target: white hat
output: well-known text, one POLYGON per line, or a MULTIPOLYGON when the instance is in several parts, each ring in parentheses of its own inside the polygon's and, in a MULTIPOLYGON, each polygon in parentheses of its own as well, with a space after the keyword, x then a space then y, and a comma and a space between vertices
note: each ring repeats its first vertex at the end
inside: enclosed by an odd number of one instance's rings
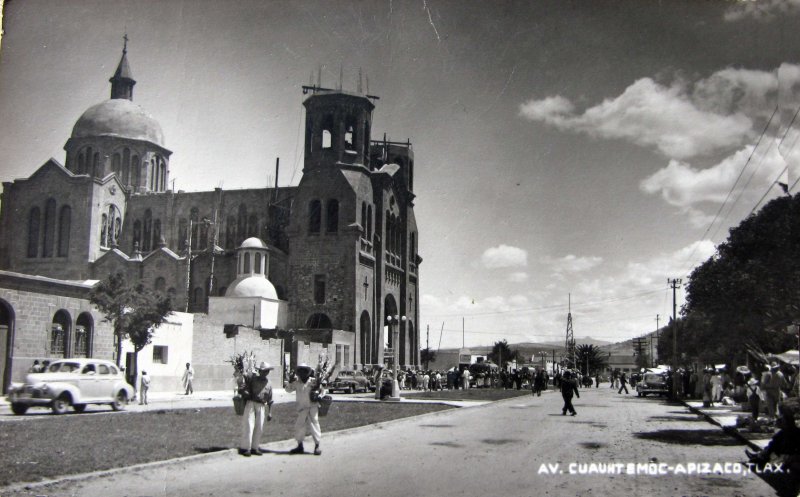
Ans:
POLYGON ((261 361, 257 368, 259 370, 272 370, 275 368, 272 366, 268 363, 264 361, 261 361))

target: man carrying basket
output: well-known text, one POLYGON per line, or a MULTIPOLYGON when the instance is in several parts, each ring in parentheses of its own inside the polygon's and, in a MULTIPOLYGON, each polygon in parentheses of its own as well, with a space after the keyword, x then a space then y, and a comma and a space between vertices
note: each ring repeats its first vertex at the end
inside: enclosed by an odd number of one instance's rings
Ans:
POLYGON ((261 456, 262 452, 260 446, 266 409, 266 420, 271 421, 272 417, 271 410, 273 402, 272 387, 267 377, 270 371, 275 368, 263 361, 257 367, 255 372, 249 372, 239 377, 238 384, 239 392, 245 402, 246 402, 242 419, 242 434, 239 449, 239 454, 248 457, 252 455, 261 456))
POLYGON ((321 389, 323 385, 317 385, 317 381, 312 380, 313 368, 305 364, 299 364, 296 369, 296 373, 286 385, 286 392, 296 392, 296 403, 297 417, 295 423, 295 439, 298 445, 289 452, 293 454, 304 454, 303 442, 309 431, 315 443, 314 455, 321 455, 320 443, 321 439, 321 430, 318 417, 319 413, 318 399, 322 394, 321 389))

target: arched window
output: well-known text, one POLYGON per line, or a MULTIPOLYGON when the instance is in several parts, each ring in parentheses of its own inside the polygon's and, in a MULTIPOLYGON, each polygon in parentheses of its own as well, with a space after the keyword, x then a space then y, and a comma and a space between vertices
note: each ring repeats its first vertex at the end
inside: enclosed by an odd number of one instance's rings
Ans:
POLYGON ((178 223, 179 227, 179 244, 178 242, 179 251, 183 251, 186 250, 188 241, 188 222, 185 218, 181 218, 178 223))
POLYGON ((166 191, 167 175, 166 165, 163 159, 164 158, 160 158, 160 176, 161 174, 160 190, 158 191, 166 191))
POLYGON ((54 250, 55 231, 56 221, 56 201, 51 198, 46 201, 45 207, 44 224, 44 233, 42 257, 52 257, 54 250))
POLYGON ((39 248, 40 230, 41 215, 39 207, 33 207, 30 211, 29 217, 28 236, 27 257, 32 258, 38 257, 39 248))
POLYGON ((108 245, 107 241, 108 221, 108 215, 104 213, 101 218, 101 220, 100 247, 107 247, 108 245))
POLYGON ((94 177, 98 177, 102 174, 101 173, 99 158, 99 152, 94 152, 93 156, 92 157, 92 168, 91 172, 94 177))
POLYGON ((161 243, 161 224, 160 219, 156 219, 153 224, 153 236, 152 249, 156 249, 161 243))
POLYGON ((249 274, 250 272, 250 254, 249 252, 245 252, 244 257, 243 273, 245 274, 249 274))
POLYGON ((116 247, 121 233, 121 223, 122 221, 119 209, 113 204, 108 206, 107 223, 105 227, 107 231, 105 235, 105 241, 108 247, 116 247))
POLYGON ((131 186, 135 188, 140 186, 141 178, 141 167, 139 157, 138 155, 133 155, 131 161, 131 178, 130 182, 131 186))
POLYGON ((93 319, 90 313, 84 312, 79 315, 76 324, 73 349, 73 357, 91 357, 92 353, 93 337, 93 319))
POLYGON ((164 277, 157 277, 154 284, 154 289, 155 291, 163 294, 165 290, 166 286, 166 282, 164 277))
POLYGON ((321 131, 322 138, 322 149, 328 149, 332 148, 334 138, 333 135, 334 124, 332 115, 327 115, 324 119, 322 123, 322 133, 321 131))
POLYGON ((133 242, 132 251, 141 250, 142 246, 142 225, 141 221, 137 219, 133 224, 133 235, 132 233, 133 242))
POLYGON ((334 233, 338 231, 339 217, 339 204, 338 200, 333 199, 328 201, 327 205, 326 220, 326 232, 330 233, 334 233))
POLYGON ((371 321, 367 311, 363 311, 360 318, 360 324, 359 328, 360 334, 360 361, 363 365, 372 363, 371 351, 372 337, 371 321))
POLYGON ((367 119, 364 124, 364 133, 363 152, 365 164, 369 157, 370 145, 370 124, 367 119))
POLYGON ((121 153, 117 152, 113 154, 112 159, 112 172, 116 174, 118 179, 119 177, 120 179, 121 165, 121 158, 122 160, 121 153))
POLYGON ((257 253, 253 255, 255 260, 254 265, 255 266, 254 271, 257 274, 262 274, 262 268, 261 270, 262 262, 262 258, 261 254, 257 253))
POLYGON ((120 181, 126 186, 130 185, 130 151, 127 147, 123 149, 122 161, 121 176, 120 181))
POLYGON ((308 319, 306 323, 306 328, 313 329, 328 329, 332 328, 332 324, 330 318, 326 315, 322 313, 316 313, 311 315, 308 319))
POLYGON ((236 219, 232 216, 228 216, 226 222, 226 228, 225 247, 229 249, 235 248, 236 230, 236 219))
POLYGON ((68 257, 70 239, 71 219, 71 207, 66 205, 61 207, 59 218, 59 229, 58 244, 57 257, 68 257))
POLYGON ((194 305, 194 309, 197 310, 204 309, 205 307, 204 291, 202 287, 196 287, 193 293, 194 305))
POLYGON ((56 312, 51 323, 50 344, 50 355, 54 357, 66 357, 69 352, 66 348, 69 344, 70 336, 71 319, 68 313, 63 309, 56 312))
POLYGON ((248 237, 260 237, 258 226, 258 218, 256 214, 251 214, 248 219, 248 237))
POLYGON ((208 239, 209 225, 203 222, 200 227, 200 235, 199 246, 202 251, 208 247, 208 239))
POLYGON ((352 116, 348 116, 345 123, 345 127, 344 144, 345 150, 349 150, 354 151, 355 149, 356 134, 355 131, 357 125, 356 121, 352 116))
POLYGON ((309 233, 319 233, 321 225, 321 202, 318 200, 312 200, 309 204, 309 233))
POLYGON ((366 202, 362 202, 361 217, 361 225, 364 232, 364 237, 366 238, 367 237, 366 226, 367 226, 366 221, 367 209, 366 202))
POLYGON ((372 211, 372 207, 370 204, 367 209, 367 227, 366 225, 367 235, 368 238, 371 242, 373 235, 372 211))
POLYGON ((236 245, 239 245, 246 238, 247 230, 247 210, 246 206, 243 202, 239 207, 238 211, 237 220, 237 236, 236 245))
POLYGON ((191 230, 191 249, 196 250, 198 246, 199 238, 198 236, 199 232, 199 222, 198 224, 199 216, 199 212, 198 208, 194 207, 190 210, 191 230))
MULTIPOLYGON (((150 252, 151 248, 152 232, 152 213, 151 209, 147 209, 144 214, 143 232, 142 241, 140 247, 141 251, 146 253, 150 252)), ((135 232, 135 226, 134 229, 135 232)))

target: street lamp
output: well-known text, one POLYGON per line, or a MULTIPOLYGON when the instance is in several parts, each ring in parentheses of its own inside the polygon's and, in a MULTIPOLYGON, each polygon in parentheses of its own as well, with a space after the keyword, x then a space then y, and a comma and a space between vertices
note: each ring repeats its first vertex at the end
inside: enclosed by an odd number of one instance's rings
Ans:
POLYGON ((392 335, 393 376, 392 392, 391 399, 394 400, 400 400, 400 392, 398 378, 399 348, 399 342, 400 324, 405 328, 406 316, 396 316, 387 316, 386 321, 392 335))

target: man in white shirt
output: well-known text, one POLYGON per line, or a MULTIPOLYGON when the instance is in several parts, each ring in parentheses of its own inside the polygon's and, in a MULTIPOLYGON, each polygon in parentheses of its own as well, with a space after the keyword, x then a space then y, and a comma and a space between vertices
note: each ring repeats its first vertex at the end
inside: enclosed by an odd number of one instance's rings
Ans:
POLYGON ((295 375, 286 386, 286 392, 296 392, 296 403, 297 417, 295 423, 295 439, 298 445, 289 452, 293 454, 300 454, 304 453, 303 443, 307 433, 310 433, 315 443, 314 455, 321 455, 320 443, 321 439, 321 430, 318 417, 319 407, 317 400, 311 400, 313 395, 317 397, 323 395, 315 380, 311 379, 314 369, 304 363, 297 366, 295 375))

